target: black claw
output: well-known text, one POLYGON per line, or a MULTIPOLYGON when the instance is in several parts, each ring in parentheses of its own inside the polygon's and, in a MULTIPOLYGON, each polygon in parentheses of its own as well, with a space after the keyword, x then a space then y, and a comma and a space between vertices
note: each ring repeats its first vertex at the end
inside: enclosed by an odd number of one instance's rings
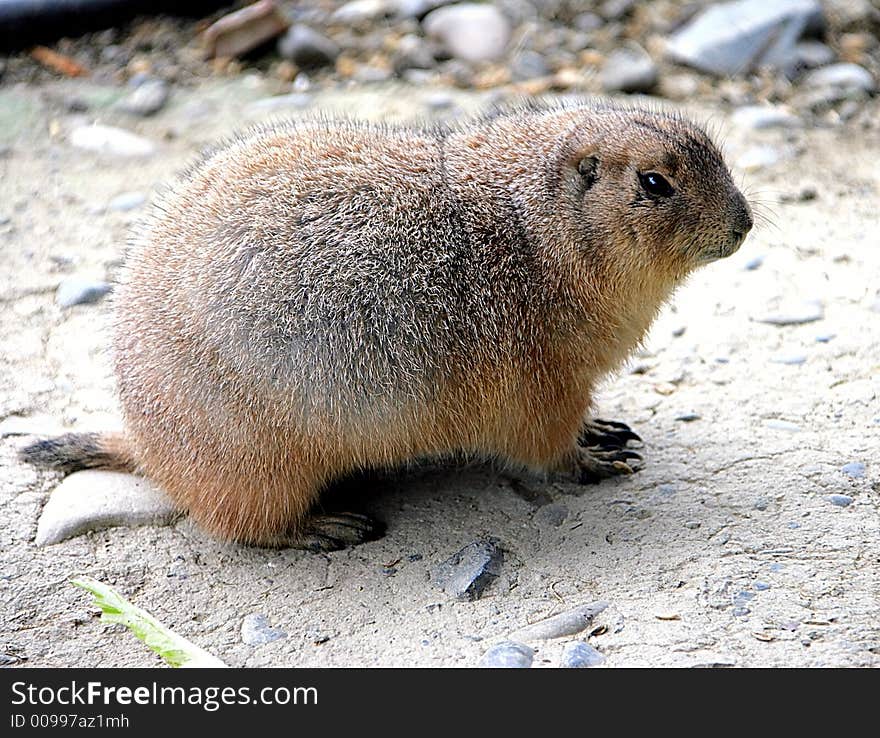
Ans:
POLYGON ((585 424, 578 441, 580 446, 591 447, 600 447, 607 450, 616 450, 624 448, 631 441, 641 443, 642 439, 625 424, 620 422, 595 419, 585 424))
POLYGON ((337 514, 316 515, 310 521, 304 537, 305 548, 315 551, 331 551, 336 550, 381 538, 385 533, 386 527, 384 523, 373 519, 365 515, 353 513, 335 513, 337 514))

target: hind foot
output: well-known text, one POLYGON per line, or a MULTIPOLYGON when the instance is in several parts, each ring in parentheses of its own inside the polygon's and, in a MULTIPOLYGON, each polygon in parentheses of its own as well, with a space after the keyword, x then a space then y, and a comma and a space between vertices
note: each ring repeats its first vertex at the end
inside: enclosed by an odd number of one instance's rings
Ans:
POLYGON ((295 530, 273 537, 264 544, 269 547, 305 549, 314 552, 326 552, 338 550, 381 538, 385 533, 385 525, 363 514, 349 513, 335 513, 310 515, 300 527, 295 530))
POLYGON ((643 468, 643 459, 640 454, 628 448, 630 441, 641 445, 641 438, 623 423, 595 419, 586 422, 578 439, 578 446, 574 453, 574 478, 580 484, 594 484, 605 478, 613 476, 633 474, 643 468))

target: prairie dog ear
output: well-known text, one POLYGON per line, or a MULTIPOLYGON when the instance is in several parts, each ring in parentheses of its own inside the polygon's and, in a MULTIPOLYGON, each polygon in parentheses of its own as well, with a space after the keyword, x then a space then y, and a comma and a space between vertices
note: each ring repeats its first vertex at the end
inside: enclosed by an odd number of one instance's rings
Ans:
POLYGON ((598 177, 599 158, 594 154, 589 154, 582 157, 577 161, 576 168, 578 173, 581 178, 584 189, 588 189, 592 187, 598 177))

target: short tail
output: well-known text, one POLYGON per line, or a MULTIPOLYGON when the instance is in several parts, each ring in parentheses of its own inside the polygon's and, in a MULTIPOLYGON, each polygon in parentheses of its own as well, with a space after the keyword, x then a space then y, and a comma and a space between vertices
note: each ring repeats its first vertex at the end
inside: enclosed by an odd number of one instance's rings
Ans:
POLYGON ((38 467, 60 471, 66 474, 85 469, 103 469, 121 471, 135 471, 136 464, 125 436, 120 433, 70 433, 35 442, 21 449, 19 453, 21 459, 38 467))

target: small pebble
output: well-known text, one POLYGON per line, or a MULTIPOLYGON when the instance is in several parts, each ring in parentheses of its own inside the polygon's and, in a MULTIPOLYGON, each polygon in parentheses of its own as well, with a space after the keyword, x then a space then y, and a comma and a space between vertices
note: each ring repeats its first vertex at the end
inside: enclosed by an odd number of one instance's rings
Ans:
POLYGON ((558 527, 565 521, 569 514, 569 511, 566 505, 562 503, 551 503, 542 506, 535 512, 534 517, 536 523, 558 527))
POLYGON ((840 471, 854 479, 862 478, 865 476, 866 467, 864 463, 860 462, 852 462, 843 466, 840 471))
POLYGON ((781 326, 788 326, 805 324, 823 319, 824 315, 824 311, 820 302, 814 300, 810 301, 805 301, 799 305, 790 306, 790 308, 782 311, 765 315, 756 319, 758 322, 781 326))
POLYGON ((846 507, 850 505, 854 500, 854 498, 848 495, 838 494, 830 494, 827 498, 833 505, 842 507, 846 507))
POLYGON ((801 125, 800 118, 781 108, 761 105, 762 106, 746 106, 738 109, 733 115, 731 119, 734 124, 748 129, 759 130, 771 128, 791 128, 801 125))
POLYGON ((490 648, 482 658, 479 665, 484 668, 531 668, 534 656, 534 650, 525 644, 512 641, 505 641, 490 648))
POLYGON ((760 497, 755 500, 753 507, 757 510, 762 511, 767 510, 769 506, 770 502, 767 497, 760 497))
POLYGON ((298 24, 291 27, 278 41, 278 52, 282 57, 291 61, 301 68, 316 68, 333 64, 340 53, 341 49, 334 41, 305 25, 298 24))
POLYGON ((560 662, 560 667, 565 668, 587 668, 597 666, 604 662, 605 658, 598 650, 586 643, 581 642, 567 643, 563 650, 560 662))
POLYGON ((765 426, 768 428, 790 432, 799 432, 802 430, 800 426, 792 422, 776 419, 770 419, 765 422, 765 426))
POLYGON ((701 521, 688 521, 684 523, 685 528, 693 530, 701 527, 701 521))
POLYGON ((369 21, 378 20, 390 14, 393 9, 394 4, 388 0, 351 0, 335 10, 330 17, 333 22, 349 25, 354 25, 369 21))
POLYGON ((792 530, 800 529, 801 525, 800 524, 794 521, 787 523, 787 527, 792 530))
POLYGON ((836 337, 836 334, 832 333, 824 334, 815 336, 815 341, 821 343, 828 343, 836 337))
POLYGON ((503 561, 503 553, 496 538, 488 538, 472 542, 463 548, 448 559, 435 566, 431 572, 431 579, 434 585, 456 599, 463 600, 474 600, 479 598, 487 586, 498 577, 503 561))
POLYGON ((695 412, 691 412, 680 415, 675 418, 676 421, 685 422, 692 422, 701 419, 701 415, 695 412))
POLYGON ((146 195, 141 192, 132 191, 123 193, 113 198, 107 205, 107 209, 114 211, 118 211, 123 212, 132 210, 137 208, 144 204, 146 200, 146 195))
POLYGON ((241 638, 244 643, 250 645, 262 645, 280 639, 285 638, 287 634, 281 630, 272 628, 266 615, 259 613, 248 614, 243 620, 241 627, 241 638))
POLYGON ((120 106, 125 112, 142 117, 147 117, 155 114, 165 106, 170 94, 170 86, 161 79, 147 79, 141 83, 121 101, 120 106))
POLYGON ((654 617, 659 620, 664 621, 680 621, 681 617, 679 613, 668 611, 654 612, 654 617))
POLYGON ((779 354, 770 359, 770 362, 785 365, 798 366, 803 364, 807 361, 807 357, 802 354, 779 354))
POLYGON ((737 617, 742 617, 751 613, 750 609, 746 607, 741 606, 733 609, 732 614, 737 617))
POLYGON ((56 303, 63 308, 68 308, 76 305, 96 303, 111 291, 112 285, 102 281, 93 281, 72 277, 61 282, 56 293, 56 303))
POLYGON ((754 588, 758 591, 765 591, 770 589, 770 584, 760 581, 756 581, 754 584, 754 588))
POLYGON ((453 97, 447 93, 443 92, 435 92, 425 96, 424 103, 430 110, 445 110, 453 107, 454 103, 453 97))
POLYGON ((654 89, 657 84, 659 76, 657 66, 645 50, 634 44, 628 47, 617 49, 611 52, 607 59, 600 75, 600 82, 605 92, 646 93, 654 89))
POLYGON ((839 63, 820 68, 807 74, 802 81, 802 85, 807 88, 821 88, 825 87, 848 91, 862 91, 871 94, 876 88, 876 83, 871 73, 866 69, 856 64, 848 63, 839 63))
POLYGON ((763 265, 765 259, 765 255, 759 255, 752 258, 744 264, 744 269, 748 271, 755 271, 763 265))
POLYGON ((748 148, 737 158, 736 163, 738 167, 748 172, 752 172, 767 168, 772 167, 780 161, 781 157, 780 151, 775 147, 768 145, 756 145, 748 148))
POLYGON ((525 50, 516 54, 511 63, 510 68, 512 78, 516 81, 520 81, 543 77, 549 75, 551 71, 546 62, 543 56, 533 51, 525 50))

